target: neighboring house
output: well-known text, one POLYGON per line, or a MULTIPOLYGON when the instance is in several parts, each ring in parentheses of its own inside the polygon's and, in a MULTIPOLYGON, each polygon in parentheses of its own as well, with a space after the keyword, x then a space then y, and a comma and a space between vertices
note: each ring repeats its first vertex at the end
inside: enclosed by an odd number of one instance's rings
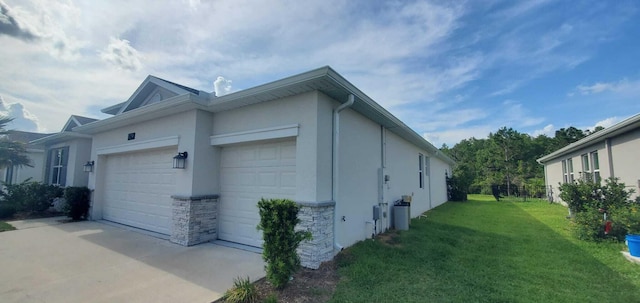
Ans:
POLYGON ((31 141, 30 145, 38 146, 44 151, 42 175, 42 181, 47 184, 56 185, 64 187, 73 186, 88 186, 88 173, 84 172, 84 165, 89 161, 91 154, 92 139, 91 136, 73 131, 74 128, 98 120, 90 118, 74 115, 72 114, 60 132, 35 140, 31 141))
POLYGON ((635 197, 640 191, 640 113, 617 124, 597 132, 541 158, 537 161, 544 165, 545 181, 547 188, 548 196, 552 196, 554 201, 562 202, 559 197, 559 184, 571 182, 581 178, 588 179, 603 180, 610 177, 615 177, 626 184, 628 190, 635 190, 635 197))
POLYGON ((40 147, 29 144, 29 142, 50 135, 40 133, 17 131, 12 130, 6 135, 9 140, 24 143, 27 151, 27 155, 31 161, 31 166, 11 166, 0 169, 0 180, 7 184, 16 184, 28 180, 41 182, 43 179, 43 168, 44 150, 40 147))
MULTIPOLYGON (((259 221, 257 203, 260 198, 289 198, 301 205, 301 227, 311 231, 314 239, 303 244, 299 251, 304 267, 317 268, 321 262, 332 259, 337 251, 390 228, 392 204, 404 195, 412 196, 411 213, 414 217, 447 201, 445 174, 451 173, 453 161, 328 66, 223 96, 193 89, 149 75, 128 100, 102 110, 113 117, 73 127, 74 138, 81 133, 92 138, 90 155, 75 162, 94 161, 93 171, 89 173, 89 187, 93 190, 91 218, 108 220, 165 235, 173 242, 183 245, 192 245, 218 239, 258 247, 262 245, 261 233, 255 229, 259 221), (373 206, 380 206, 383 214, 377 222, 373 220, 373 206), (183 169, 174 169, 173 162, 186 161, 183 169)), ((51 140, 45 142, 69 142, 51 140)))

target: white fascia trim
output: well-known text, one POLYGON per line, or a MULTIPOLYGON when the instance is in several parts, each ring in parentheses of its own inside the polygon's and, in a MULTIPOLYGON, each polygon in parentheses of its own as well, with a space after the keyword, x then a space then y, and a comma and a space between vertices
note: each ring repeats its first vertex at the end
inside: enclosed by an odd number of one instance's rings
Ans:
POLYGON ((121 153, 150 149, 157 148, 176 146, 179 144, 179 136, 172 136, 166 137, 142 141, 134 143, 130 143, 114 146, 97 148, 96 151, 97 155, 103 155, 121 153))
POLYGON ((90 135, 88 135, 70 131, 65 131, 58 133, 42 138, 31 141, 28 143, 33 145, 44 144, 48 143, 51 144, 56 144, 60 142, 78 138, 83 139, 90 139, 93 137, 90 135))
POLYGON ((213 146, 237 143, 255 141, 272 139, 292 137, 298 136, 299 124, 292 125, 289 125, 246 131, 210 136, 211 144, 213 146))

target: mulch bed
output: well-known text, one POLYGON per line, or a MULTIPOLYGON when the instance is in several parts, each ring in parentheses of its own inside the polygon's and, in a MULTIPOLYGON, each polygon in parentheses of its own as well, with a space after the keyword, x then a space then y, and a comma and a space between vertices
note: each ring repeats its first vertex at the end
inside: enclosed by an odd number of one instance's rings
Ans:
MULTIPOLYGON (((276 296, 279 303, 317 303, 326 302, 332 297, 339 279, 337 268, 335 261, 330 261, 322 263, 320 268, 315 270, 305 268, 301 268, 298 272, 294 274, 293 278, 284 289, 280 290, 275 289, 265 278, 258 280, 254 284, 259 295, 258 302, 262 302, 272 294, 276 296)), ((226 302, 221 299, 214 302, 226 302)))

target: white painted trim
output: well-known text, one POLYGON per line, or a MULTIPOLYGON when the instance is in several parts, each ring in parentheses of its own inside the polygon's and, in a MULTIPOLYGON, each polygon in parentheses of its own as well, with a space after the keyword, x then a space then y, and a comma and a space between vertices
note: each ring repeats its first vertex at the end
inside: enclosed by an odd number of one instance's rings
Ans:
POLYGON ((96 150, 97 155, 103 155, 121 153, 141 150, 157 148, 173 146, 177 146, 179 143, 179 136, 172 136, 168 137, 159 138, 132 143, 129 143, 120 145, 98 148, 96 150))
POLYGON ((272 139, 292 137, 298 136, 299 124, 295 124, 293 125, 289 125, 246 131, 210 136, 211 144, 213 146, 237 143, 272 139))

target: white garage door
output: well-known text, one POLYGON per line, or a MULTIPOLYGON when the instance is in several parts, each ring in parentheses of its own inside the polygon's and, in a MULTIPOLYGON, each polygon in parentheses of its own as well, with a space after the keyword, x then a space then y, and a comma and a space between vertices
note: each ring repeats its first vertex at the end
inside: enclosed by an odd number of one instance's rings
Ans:
POLYGON ((221 181, 221 193, 219 205, 219 239, 260 247, 263 241, 261 233, 255 229, 259 222, 259 212, 256 204, 262 198, 283 198, 294 199, 296 188, 296 146, 295 141, 277 142, 231 146, 222 148, 220 177, 221 181))
POLYGON ((175 173, 172 167, 172 159, 178 151, 175 147, 170 149, 152 150, 122 154, 110 155, 106 157, 104 168, 105 185, 103 215, 103 219, 167 235, 170 234, 170 228, 172 213, 172 200, 170 196, 175 192, 175 173))

